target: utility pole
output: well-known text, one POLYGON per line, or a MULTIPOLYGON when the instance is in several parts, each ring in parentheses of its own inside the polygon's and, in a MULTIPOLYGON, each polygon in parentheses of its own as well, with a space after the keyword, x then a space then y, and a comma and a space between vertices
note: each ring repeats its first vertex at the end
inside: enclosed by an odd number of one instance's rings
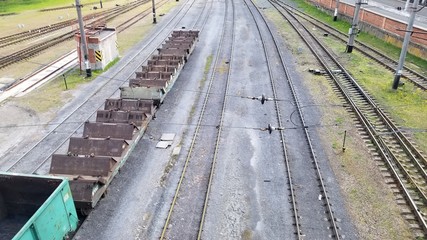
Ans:
POLYGON ((152 0, 152 4, 153 16, 153 24, 156 24, 157 23, 156 18, 155 4, 155 0, 152 0))
POLYGON ((365 0, 355 0, 357 1, 355 4, 355 10, 351 28, 349 30, 349 40, 347 45, 346 50, 347 53, 351 53, 353 49, 355 36, 359 33, 359 29, 357 28, 359 20, 359 15, 360 9, 362 4, 366 4, 366 2, 362 2, 365 0))
POLYGON ((80 0, 76 0, 76 6, 78 18, 79 25, 81 38, 81 49, 79 50, 83 49, 84 55, 85 64, 86 74, 87 77, 91 77, 92 75, 91 69, 88 57, 88 50, 87 48, 86 37, 83 22, 82 14, 81 13, 81 9, 80 0))
POLYGON ((408 11, 408 7, 409 7, 410 0, 407 0, 405 4, 404 11, 408 11))
POLYGON ((102 0, 100 0, 100 8, 103 8, 102 0))
POLYGON ((335 8, 334 13, 333 21, 337 21, 337 19, 339 8, 339 0, 336 0, 336 4, 335 8))
POLYGON ((410 16, 407 27, 405 33, 404 42, 403 42, 400 56, 398 65, 396 70, 392 87, 392 89, 396 90, 398 88, 400 79, 402 74, 402 71, 407 52, 407 50, 412 33, 413 29, 413 25, 415 20, 415 16, 417 11, 418 4, 418 0, 414 0, 414 1, 410 10, 410 16))

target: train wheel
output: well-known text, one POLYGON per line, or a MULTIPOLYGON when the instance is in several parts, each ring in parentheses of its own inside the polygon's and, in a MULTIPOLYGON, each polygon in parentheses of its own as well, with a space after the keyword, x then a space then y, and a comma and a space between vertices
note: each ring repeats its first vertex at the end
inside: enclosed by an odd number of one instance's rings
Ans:
POLYGON ((80 212, 82 216, 88 216, 92 210, 91 208, 82 208, 81 207, 80 212))

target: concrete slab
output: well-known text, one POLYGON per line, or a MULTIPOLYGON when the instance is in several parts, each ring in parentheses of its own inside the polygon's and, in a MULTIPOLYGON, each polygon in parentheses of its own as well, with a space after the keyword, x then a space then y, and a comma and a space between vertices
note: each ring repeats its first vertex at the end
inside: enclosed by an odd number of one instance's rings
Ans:
POLYGON ((159 141, 156 146, 156 148, 166 149, 168 147, 172 145, 172 141, 159 141))
POLYGON ((11 89, 7 91, 2 92, 0 95, 0 102, 1 102, 10 97, 14 97, 15 96, 20 97, 42 85, 48 81, 67 71, 73 67, 77 66, 77 52, 74 50, 69 53, 59 58, 49 65, 41 69, 32 76, 27 79, 22 83, 11 89))
POLYGON ((175 136, 175 134, 171 133, 166 133, 162 134, 162 135, 160 140, 165 141, 173 141, 175 136))
POLYGON ((181 151, 181 147, 175 147, 173 150, 172 155, 175 156, 179 155, 180 151, 181 151))

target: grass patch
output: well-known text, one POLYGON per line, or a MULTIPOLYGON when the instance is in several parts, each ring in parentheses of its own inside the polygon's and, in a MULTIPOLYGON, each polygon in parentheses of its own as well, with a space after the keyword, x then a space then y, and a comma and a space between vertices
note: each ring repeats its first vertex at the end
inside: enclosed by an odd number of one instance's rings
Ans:
MULTIPOLYGON (((35 90, 29 93, 22 97, 16 99, 17 103, 25 107, 33 110, 39 113, 44 113, 54 108, 60 107, 60 106, 73 96, 66 90, 63 76, 59 76, 42 87, 35 90)), ((86 79, 85 75, 80 75, 80 70, 75 69, 65 74, 68 90, 71 90, 82 84, 89 82, 95 78, 103 72, 99 70, 92 71, 92 77, 86 79)))
MULTIPOLYGON (((119 51, 120 53, 124 53, 130 49, 142 39, 155 25, 153 25, 151 15, 148 15, 137 23, 133 25, 129 28, 125 30, 118 35, 119 51)), ((156 9, 157 13, 157 20, 162 21, 165 16, 159 16, 165 14, 169 14, 171 9, 175 7, 178 3, 175 1, 170 1, 156 9)), ((108 24, 117 25, 122 22, 118 22, 117 19, 108 24)), ((146 9, 147 6, 151 6, 151 2, 143 5, 142 9, 146 9)))
MULTIPOLYGON (((293 0, 297 4, 300 9, 311 16, 335 28, 344 33, 347 33, 349 28, 350 28, 351 24, 345 21, 341 20, 333 21, 332 16, 312 5, 305 0, 293 0)), ((386 55, 394 59, 398 60, 400 55, 401 49, 400 47, 397 47, 375 36, 365 32, 361 32, 357 37, 357 40, 364 43, 369 45, 379 50, 386 55)), ((408 53, 406 59, 406 64, 412 64, 416 66, 415 68, 419 68, 420 72, 427 73, 427 61, 412 54, 408 53)), ((342 46, 341 51, 345 51, 345 45, 339 42, 339 46, 342 46)))
POLYGON ((213 59, 213 55, 209 55, 207 58, 204 70, 204 74, 207 75, 210 69, 213 59))
MULTIPOLYGON (((344 46, 341 42, 330 37, 323 37, 318 35, 328 47, 332 49, 340 58, 346 67, 362 86, 367 91, 375 98, 383 109, 390 113, 392 117, 400 126, 417 129, 427 129, 427 122, 423 120, 427 117, 427 93, 420 90, 410 83, 405 84, 396 91, 391 90, 391 85, 394 77, 393 73, 356 51, 351 54, 344 53, 344 46)), ((302 0, 295 0, 302 9, 314 17, 327 23, 344 32, 346 32, 350 25, 342 21, 333 22, 331 16, 302 0)), ((383 52, 387 55, 396 59, 400 56, 400 49, 372 35, 365 33, 361 33, 358 37, 358 39, 375 47, 383 52)), ((408 54, 407 61, 419 67, 422 72, 427 72, 427 61, 421 59, 412 55, 408 54)), ((427 152, 427 132, 415 132, 413 135, 423 151, 427 152)))
POLYGON ((106 66, 103 71, 104 71, 104 72, 108 70, 113 66, 120 61, 120 57, 116 57, 115 59, 108 64, 106 66))
POLYGON ((80 72, 80 69, 74 69, 70 71, 65 74, 60 76, 49 82, 45 85, 43 87, 39 88, 20 98, 16 98, 18 103, 37 112, 42 113, 46 112, 54 108, 59 107, 70 98, 71 98, 71 94, 66 90, 71 90, 76 89, 79 85, 87 83, 91 81, 97 77, 101 74, 109 69, 117 63, 121 59, 118 57, 111 62, 106 66, 104 70, 92 70, 92 75, 89 79, 85 75, 85 71, 80 72))
POLYGON ((64 6, 71 6, 71 4, 76 3, 72 0, 1 0, 0 3, 0 12, 3 13, 16 12, 20 12, 28 10, 39 10, 44 8, 48 8, 64 6))
POLYGON ((213 59, 213 55, 209 55, 206 60, 206 64, 205 65, 203 77, 200 83, 199 88, 200 90, 206 81, 207 79, 207 76, 211 67, 213 59))
POLYGON ((335 119, 335 123, 338 124, 343 124, 344 120, 342 117, 338 117, 335 119))
MULTIPOLYGON (((84 70, 80 74, 80 70, 78 69, 74 69, 66 74, 66 79, 68 87, 68 90, 74 89, 80 85, 91 81, 100 75, 103 71, 101 70, 93 70, 92 72, 92 76, 88 78, 87 78, 84 70)), ((54 80, 54 82, 59 81, 57 80, 62 80, 62 85, 65 86, 65 85, 63 81, 63 77, 54 80)), ((65 87, 64 86, 64 91, 65 89, 65 87)))
MULTIPOLYGON (((340 57, 341 61, 345 62, 345 66, 363 87, 366 90, 372 95, 384 110, 391 114, 392 118, 401 126, 408 128, 413 128, 414 130, 423 129, 427 129, 427 121, 425 121, 427 114, 427 92, 421 90, 417 88, 412 84, 408 82, 396 91, 391 89, 391 85, 394 77, 392 72, 385 69, 377 63, 358 52, 354 52, 350 54, 343 53, 335 40, 329 38, 325 38, 324 42, 340 57)), ((423 151, 427 151, 427 132, 417 132, 414 135, 423 151)))
POLYGON ((251 230, 247 229, 246 229, 242 232, 241 237, 241 239, 244 240, 249 240, 253 239, 253 234, 251 230))

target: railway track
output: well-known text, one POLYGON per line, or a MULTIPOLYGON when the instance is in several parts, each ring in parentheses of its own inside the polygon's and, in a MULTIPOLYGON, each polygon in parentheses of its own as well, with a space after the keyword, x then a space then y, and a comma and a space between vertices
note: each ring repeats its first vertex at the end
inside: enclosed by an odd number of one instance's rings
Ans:
POLYGON ((322 45, 310 31, 295 18, 293 13, 286 8, 282 7, 274 1, 270 1, 281 14, 294 28, 314 54, 326 72, 326 76, 336 88, 336 92, 343 96, 348 105, 348 110, 356 115, 358 124, 362 125, 365 131, 368 135, 375 146, 378 154, 383 161, 381 163, 383 171, 388 170, 390 177, 389 183, 396 197, 398 204, 409 206, 409 210, 403 212, 412 229, 417 237, 425 237, 427 232, 426 217, 427 204, 426 191, 427 176, 426 171, 427 163, 426 159, 399 127, 387 115, 381 108, 345 69, 327 48, 322 45), (341 70, 341 73, 333 73, 334 70, 341 70))
MULTIPOLYGON (((383 66, 391 72, 394 73, 397 67, 398 62, 377 50, 360 41, 355 40, 355 44, 354 48, 360 51, 359 52, 373 60, 383 66)), ((344 43, 347 43, 348 39, 348 35, 300 11, 280 1, 276 2, 282 7, 286 7, 290 11, 291 11, 297 16, 304 20, 334 37, 344 43)), ((403 69, 402 76, 419 88, 423 90, 427 90, 427 77, 424 75, 408 67, 404 66, 403 69)))
MULTIPOLYGON (((280 138, 282 145, 284 161, 286 169, 286 174, 288 183, 289 191, 290 201, 292 205, 293 220, 293 224, 295 228, 295 234, 297 237, 297 239, 302 239, 303 234, 301 228, 301 224, 299 218, 298 209, 295 190, 294 186, 291 172, 290 161, 287 150, 285 140, 285 136, 283 131, 280 131, 280 138)), ((277 92, 276 82, 275 82, 271 68, 271 63, 269 60, 266 44, 263 35, 262 36, 259 24, 256 20, 253 11, 250 12, 256 23, 259 34, 264 51, 264 55, 267 62, 269 79, 271 84, 271 88, 273 93, 274 105, 276 113, 277 123, 279 128, 283 128, 280 108, 277 99, 279 99, 277 92)), ((259 11, 257 12, 262 18, 265 25, 271 35, 271 40, 273 40, 277 51, 277 45, 269 27, 265 20, 259 11)), ((255 4, 250 0, 251 5, 253 5, 257 9, 255 4)), ((295 99, 296 96, 294 95, 294 100, 298 103, 297 99, 295 99)), ((246 4, 246 5, 250 11, 250 7, 246 4)), ((276 52, 279 53, 279 51, 276 52)))
POLYGON ((183 228, 177 227, 171 229, 170 225, 180 225, 185 226, 185 238, 193 238, 201 239, 206 211, 212 184, 212 180, 218 153, 221 133, 223 128, 224 113, 226 108, 227 96, 229 81, 230 65, 225 72, 219 73, 223 63, 227 61, 231 62, 232 54, 232 46, 234 38, 234 3, 230 13, 229 4, 226 0, 225 5, 224 25, 215 56, 212 73, 209 79, 208 86, 188 152, 165 222, 161 234, 160 239, 166 239, 170 235, 176 237, 183 233, 183 228), (186 199, 186 196, 193 195, 199 195, 201 191, 206 193, 201 207, 199 203, 190 204, 182 202, 178 203, 180 199, 186 199), (202 147, 198 147, 198 143, 206 141, 214 146, 206 155, 208 159, 198 159, 207 150, 202 147), (200 173, 205 173, 201 176, 209 176, 209 178, 203 177, 197 180, 198 184, 194 184, 191 180, 184 181, 184 179, 191 179, 195 180, 200 173), (218 128, 202 127, 207 124, 212 125, 217 125, 218 128), (213 112, 216 116, 214 120, 208 119, 213 112), (181 221, 184 213, 186 216, 187 221, 181 221), (188 208, 192 209, 196 207, 197 211, 188 211, 188 208), (213 92, 222 92, 222 94, 210 94, 213 92), (204 136, 210 136, 208 141, 206 138, 200 139, 204 136), (198 162, 203 162, 203 164, 193 164, 198 162), (231 38, 232 42, 227 42, 231 38))
MULTIPOLYGON (((140 20, 147 16, 151 13, 151 9, 148 9, 134 16, 127 21, 117 26, 117 29, 119 33, 127 29, 136 23, 140 20)), ((45 66, 41 69, 13 83, 4 90, 4 91, 8 91, 18 86, 34 75, 39 73, 45 69, 59 61, 63 58, 65 58, 70 54, 65 55, 48 66, 45 66)), ((164 0, 162 1, 157 3, 157 7, 160 7, 167 3, 170 0, 164 0)), ((44 78, 42 79, 41 79, 37 82, 33 83, 32 86, 37 85, 40 83, 38 82, 43 82, 44 78)), ((79 59, 75 58, 74 60, 75 62, 79 59)))
MULTIPOLYGON (((138 22, 140 20, 147 16, 151 13, 151 8, 147 8, 149 9, 143 11, 143 12, 136 15, 119 25, 117 27, 118 31, 121 32, 127 29, 131 26, 138 22)), ((156 2, 156 8, 160 8, 161 7, 169 1, 170 0, 161 0, 163 1, 156 2)))
POLYGON ((92 118, 96 113, 104 104, 104 100, 118 94, 119 88, 128 82, 128 80, 134 76, 136 69, 140 68, 142 63, 146 62, 148 59, 164 41, 176 27, 192 6, 192 4, 183 4, 175 16, 162 26, 140 50, 127 60, 127 64, 124 64, 112 74, 94 91, 65 116, 41 139, 8 165, 1 168, 2 171, 38 174, 47 174, 49 161, 52 155, 68 142, 69 139, 83 126, 85 122, 92 118), (143 57, 138 56, 143 53, 143 57))
MULTIPOLYGON (((73 30, 67 32, 48 40, 16 52, 1 58, 0 59, 0 69, 10 65, 16 63, 34 56, 51 47, 61 43, 69 40, 73 38, 75 31, 73 30)), ((106 22, 124 13, 134 9, 134 8, 139 6, 148 2, 148 0, 144 0, 146 1, 137 2, 128 6, 119 9, 108 13, 106 15, 102 15, 102 21, 106 22)), ((149 9, 145 10, 149 12, 149 9)), ((100 22, 100 19, 96 20, 100 22)), ((46 34, 47 32, 42 33, 46 34)))
POLYGON ((69 68, 77 66, 77 55, 76 51, 71 51, 48 65, 43 66, 42 68, 18 80, 4 88, 0 96, 0 102, 14 96, 22 96, 27 93, 35 89, 48 81, 53 78, 54 78, 60 74, 65 72, 69 70, 69 68))
MULTIPOLYGON (((0 48, 1 48, 22 42, 36 37, 40 36, 77 24, 77 19, 68 20, 34 29, 2 37, 0 37, 0 48)), ((84 21, 96 20, 101 17, 120 11, 124 9, 133 8, 139 5, 138 1, 134 1, 136 2, 129 3, 125 5, 120 6, 120 7, 107 10, 100 12, 89 14, 83 17, 84 21)))
MULTIPOLYGON (((278 43, 273 33, 266 20, 253 0, 245 0, 250 11, 254 19, 257 23, 257 27, 260 34, 261 41, 263 45, 265 57, 267 62, 270 81, 273 92, 273 99, 279 99, 277 93, 278 92, 277 85, 274 79, 279 77, 274 75, 272 68, 275 62, 279 62, 285 74, 287 83, 291 92, 292 98, 298 114, 301 126, 307 126, 304 114, 296 90, 292 77, 291 77, 278 43), (265 32, 262 33, 261 26, 263 26, 265 32), (258 19, 255 15, 259 15, 258 19), (273 50, 270 46, 274 46, 273 50), (249 8, 249 5, 254 6, 249 8)), ((320 199, 323 203, 325 218, 329 224, 324 230, 328 230, 329 236, 335 239, 340 239, 346 235, 341 233, 341 229, 338 225, 338 219, 333 208, 325 181, 324 182, 319 160, 317 157, 311 140, 310 131, 307 127, 303 127, 304 135, 307 145, 307 149, 310 153, 314 171, 311 173, 316 176, 318 183, 313 189, 318 188, 320 199)), ((299 218, 306 218, 298 212, 298 206, 295 187, 293 181, 294 170, 287 153, 287 149, 284 132, 280 131, 282 145, 290 195, 293 208, 293 217, 295 229, 295 233, 298 239, 303 239, 306 235, 310 226, 305 225, 299 218), (304 227, 306 227, 307 232, 304 234, 304 227)), ((281 115, 278 101, 274 101, 275 105, 277 121, 279 128, 283 128, 283 122, 281 115)), ((321 234, 319 231, 317 235, 318 238, 321 234)))
MULTIPOLYGON (((189 151, 180 176, 166 220, 164 224, 160 239, 166 239, 176 237, 201 239, 203 235, 203 228, 208 205, 219 148, 227 101, 230 73, 232 69, 233 55, 234 29, 230 52, 224 44, 226 33, 227 24, 221 36, 209 83, 201 110, 191 142, 189 151), (204 119, 206 110, 210 105, 211 98, 218 98, 216 105, 221 105, 221 109, 215 108, 213 115, 219 117, 213 122, 204 119), (196 200, 188 202, 189 197, 194 198, 202 191, 206 191, 202 208, 201 221, 197 220, 200 207, 196 200), (201 136, 209 136, 208 140, 204 138, 213 148, 213 152, 204 149, 203 155, 197 150, 201 136), (217 69, 221 58, 229 62, 229 69, 221 76, 216 76, 217 69), (207 134, 202 125, 217 126, 215 135, 207 134), (211 94, 214 83, 219 81, 224 82, 220 87, 224 89, 215 91, 223 94, 211 94), (197 235, 182 228, 198 230, 197 235), (191 205, 191 210, 186 209, 183 205, 191 205), (193 156, 204 155, 203 160, 193 156), (199 176, 209 176, 209 179, 201 178, 199 176), (187 199, 180 202, 179 199, 187 199), (193 183, 197 181, 197 186, 193 183)), ((289 86, 292 90, 295 103, 300 107, 292 82, 287 70, 275 39, 265 20, 252 1, 243 1, 248 8, 257 26, 268 68, 268 72, 274 99, 278 98, 274 74, 272 70, 273 62, 270 58, 277 59, 281 62, 283 70, 286 74, 289 86), (269 49, 273 44, 275 48, 269 49), (263 25, 263 32, 260 25, 263 25), (266 33, 270 36, 265 37, 266 33)), ((318 181, 314 186, 322 196, 322 202, 319 206, 325 214, 322 218, 328 219, 324 229, 326 236, 330 235, 337 239, 341 238, 336 221, 337 217, 332 209, 328 192, 322 176, 318 162, 311 143, 309 131, 305 128, 304 132, 309 150, 314 164, 314 169, 312 173, 318 181)), ((286 149, 284 132, 281 132, 281 140, 288 180, 292 205, 295 233, 299 240, 306 236, 301 229, 297 205, 289 160, 286 149)), ((280 128, 282 127, 281 110, 277 99, 275 105, 276 116, 280 128)), ((300 108, 298 108, 302 125, 305 127, 304 116, 300 108)), ((235 22, 229 20, 226 22, 235 22)), ((234 10, 234 2, 232 2, 234 10)))

